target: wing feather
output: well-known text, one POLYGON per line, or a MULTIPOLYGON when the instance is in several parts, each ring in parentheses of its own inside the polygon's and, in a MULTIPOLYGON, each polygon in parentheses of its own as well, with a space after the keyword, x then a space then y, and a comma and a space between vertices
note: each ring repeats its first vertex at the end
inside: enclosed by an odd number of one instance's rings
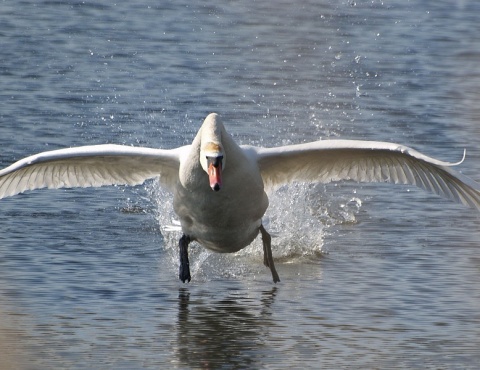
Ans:
POLYGON ((250 147, 256 157, 259 168, 266 187, 275 186, 294 181, 302 181, 328 183, 334 181, 349 180, 361 182, 388 182, 398 184, 410 184, 471 207, 480 210, 480 184, 450 168, 458 164, 440 161, 422 154, 408 147, 393 143, 366 141, 342 140, 327 140, 310 143, 272 148, 250 147))
POLYGON ((147 179, 159 176, 165 179, 164 184, 168 187, 173 186, 178 176, 180 155, 187 147, 168 150, 141 148, 117 145, 96 145, 64 149, 40 153, 23 159, 0 171, 0 199, 30 190, 41 188, 84 187, 95 187, 107 185, 134 185, 141 184, 147 179))

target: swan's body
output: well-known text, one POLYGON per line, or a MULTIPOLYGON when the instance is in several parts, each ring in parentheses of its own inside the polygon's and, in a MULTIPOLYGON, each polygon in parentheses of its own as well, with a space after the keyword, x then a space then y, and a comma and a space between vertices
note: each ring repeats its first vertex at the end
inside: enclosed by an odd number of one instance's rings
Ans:
POLYGON ((255 158, 252 154, 237 145, 230 135, 225 130, 216 116, 209 116, 189 148, 180 162, 179 183, 173 187, 174 197, 174 210, 180 219, 183 232, 207 248, 219 252, 236 252, 248 245, 254 240, 258 233, 262 217, 268 206, 268 198, 265 192, 261 175, 255 158), (212 185, 207 180, 205 170, 201 163, 201 157, 209 156, 214 157, 223 156, 222 162, 223 166, 221 190, 212 192, 212 185), (218 144, 222 149, 208 153, 209 143, 218 144), (203 151, 202 146, 208 150, 203 151))
POLYGON ((0 198, 39 188, 83 187, 121 184, 138 185, 150 178, 160 177, 161 183, 174 193, 174 209, 180 219, 184 235, 180 241, 180 277, 182 281, 190 280, 187 249, 189 241, 196 240, 206 248, 219 252, 235 252, 249 245, 260 231, 264 242, 265 264, 271 269, 274 281, 279 281, 273 262, 269 235, 262 225, 262 218, 268 206, 268 199, 264 190, 265 186, 273 186, 292 181, 327 182, 345 180, 365 182, 388 182, 415 185, 429 191, 480 210, 480 184, 450 168, 453 164, 433 159, 407 147, 392 143, 348 140, 330 140, 273 148, 238 146, 227 132, 217 114, 210 114, 205 120, 192 144, 172 150, 153 149, 114 145, 99 145, 57 150, 38 154, 19 161, 0 171, 0 198))

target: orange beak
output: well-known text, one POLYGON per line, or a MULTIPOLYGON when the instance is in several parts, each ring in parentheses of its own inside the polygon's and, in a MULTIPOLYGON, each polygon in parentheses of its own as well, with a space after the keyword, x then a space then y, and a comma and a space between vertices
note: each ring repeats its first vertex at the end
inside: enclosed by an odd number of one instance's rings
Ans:
POLYGON ((222 185, 222 169, 221 160, 220 163, 215 163, 211 162, 208 167, 208 171, 210 187, 215 191, 219 191, 221 189, 222 185))

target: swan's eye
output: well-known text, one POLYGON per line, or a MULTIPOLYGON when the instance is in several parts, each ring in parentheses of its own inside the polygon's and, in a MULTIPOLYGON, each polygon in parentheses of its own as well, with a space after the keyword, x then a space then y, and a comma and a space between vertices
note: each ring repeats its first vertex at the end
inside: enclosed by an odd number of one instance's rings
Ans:
POLYGON ((221 155, 219 156, 206 156, 207 161, 208 165, 208 166, 213 165, 214 167, 218 167, 221 166, 223 158, 223 156, 221 155))

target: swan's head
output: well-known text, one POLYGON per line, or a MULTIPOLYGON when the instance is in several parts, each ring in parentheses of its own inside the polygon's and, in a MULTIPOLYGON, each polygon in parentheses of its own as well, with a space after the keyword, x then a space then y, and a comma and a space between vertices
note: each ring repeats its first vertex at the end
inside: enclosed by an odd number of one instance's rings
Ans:
POLYGON ((222 186, 222 172, 225 166, 225 156, 224 149, 221 142, 224 127, 218 115, 213 113, 208 115, 202 126, 200 156, 200 162, 203 169, 208 175, 210 187, 215 191, 219 191, 222 186))
POLYGON ((222 184, 222 173, 224 166, 224 153, 221 144, 213 142, 208 142, 202 147, 200 160, 202 167, 207 173, 209 177, 209 183, 212 190, 217 191, 221 190, 222 184))

